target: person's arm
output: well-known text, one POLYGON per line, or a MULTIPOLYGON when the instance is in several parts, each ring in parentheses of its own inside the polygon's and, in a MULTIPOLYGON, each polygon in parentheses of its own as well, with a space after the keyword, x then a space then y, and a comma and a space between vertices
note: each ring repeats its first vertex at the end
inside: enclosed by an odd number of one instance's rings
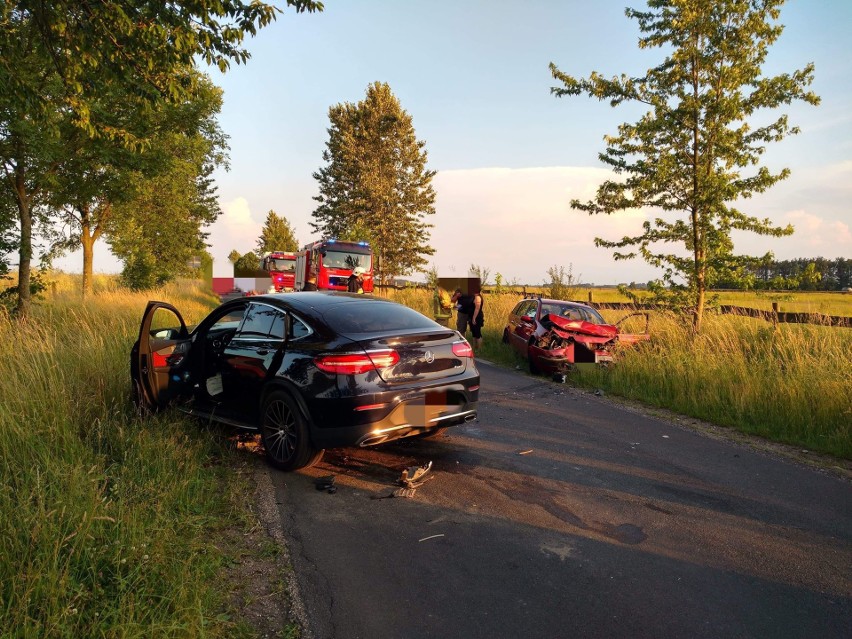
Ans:
POLYGON ((471 318, 471 322, 475 324, 480 311, 482 300, 481 296, 478 294, 474 296, 474 308, 473 313, 471 318))

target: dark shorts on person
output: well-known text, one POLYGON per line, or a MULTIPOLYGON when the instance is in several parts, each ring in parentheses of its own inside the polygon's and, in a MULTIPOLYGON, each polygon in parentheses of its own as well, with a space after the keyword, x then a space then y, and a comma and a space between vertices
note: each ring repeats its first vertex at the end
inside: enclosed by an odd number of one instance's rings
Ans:
POLYGON ((466 313, 458 312, 456 322, 456 328, 463 337, 468 327, 469 321, 469 317, 466 313))
POLYGON ((475 339, 482 339, 482 327, 483 326, 471 323, 470 327, 472 334, 475 339))

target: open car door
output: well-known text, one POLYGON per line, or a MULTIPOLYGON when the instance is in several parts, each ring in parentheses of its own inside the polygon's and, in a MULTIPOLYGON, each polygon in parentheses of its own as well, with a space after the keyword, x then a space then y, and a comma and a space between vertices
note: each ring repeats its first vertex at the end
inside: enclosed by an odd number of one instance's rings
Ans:
POLYGON ((628 314, 619 320, 616 325, 619 329, 618 341, 622 344, 632 345, 641 342, 650 340, 649 326, 650 320, 650 313, 641 311, 628 314), (644 317, 644 329, 641 333, 637 332, 626 332, 622 325, 627 321, 635 317, 644 317))
POLYGON ((174 399, 189 389, 188 357, 190 348, 189 332, 182 317, 175 307, 165 302, 149 301, 141 322, 139 336, 131 351, 131 375, 134 401, 138 407, 155 411, 166 406, 174 399))

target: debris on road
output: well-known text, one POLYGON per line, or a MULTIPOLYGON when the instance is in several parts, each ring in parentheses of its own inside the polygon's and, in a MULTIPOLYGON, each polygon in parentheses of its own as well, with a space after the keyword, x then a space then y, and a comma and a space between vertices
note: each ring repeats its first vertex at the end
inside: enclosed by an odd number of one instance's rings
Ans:
POLYGON ((319 477, 314 480, 316 490, 320 491, 324 490, 331 494, 336 493, 337 489, 335 485, 335 475, 330 475, 328 476, 319 477))
POLYGON ((404 498, 413 498, 416 492, 416 489, 428 481, 434 478, 434 476, 425 476, 430 472, 432 465, 431 461, 421 466, 411 466, 403 470, 398 481, 401 487, 394 490, 391 494, 380 496, 372 496, 371 499, 404 498))
POLYGON ((416 488, 434 477, 430 477, 427 479, 421 479, 430 471, 433 463, 431 461, 422 466, 412 466, 407 468, 402 471, 399 483, 406 488, 416 488))
POLYGON ((436 534, 418 540, 418 542, 421 542, 436 538, 444 537, 446 535, 442 534, 436 534))
POLYGON ((525 455, 529 454, 533 452, 533 449, 529 449, 521 451, 520 451, 516 454, 521 455, 525 455))
POLYGON ((402 487, 398 488, 389 494, 378 496, 371 496, 370 499, 373 500, 389 499, 394 498, 413 498, 416 492, 416 488, 410 488, 402 487))
POLYGON ((391 496, 398 498, 413 498, 416 492, 416 488, 399 488, 393 492, 391 496))

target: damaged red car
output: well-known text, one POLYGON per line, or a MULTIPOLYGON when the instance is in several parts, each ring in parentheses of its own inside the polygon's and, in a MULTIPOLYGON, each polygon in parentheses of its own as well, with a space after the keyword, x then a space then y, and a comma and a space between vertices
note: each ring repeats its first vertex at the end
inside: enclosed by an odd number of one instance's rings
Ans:
POLYGON ((631 344, 649 339, 646 316, 645 333, 630 334, 621 332, 618 325, 608 324, 596 309, 583 304, 559 300, 543 299, 525 299, 517 304, 509 316, 503 335, 503 342, 508 344, 529 361, 530 372, 556 375, 567 373, 575 364, 584 363, 602 364, 613 361, 613 351, 617 344, 631 344))

